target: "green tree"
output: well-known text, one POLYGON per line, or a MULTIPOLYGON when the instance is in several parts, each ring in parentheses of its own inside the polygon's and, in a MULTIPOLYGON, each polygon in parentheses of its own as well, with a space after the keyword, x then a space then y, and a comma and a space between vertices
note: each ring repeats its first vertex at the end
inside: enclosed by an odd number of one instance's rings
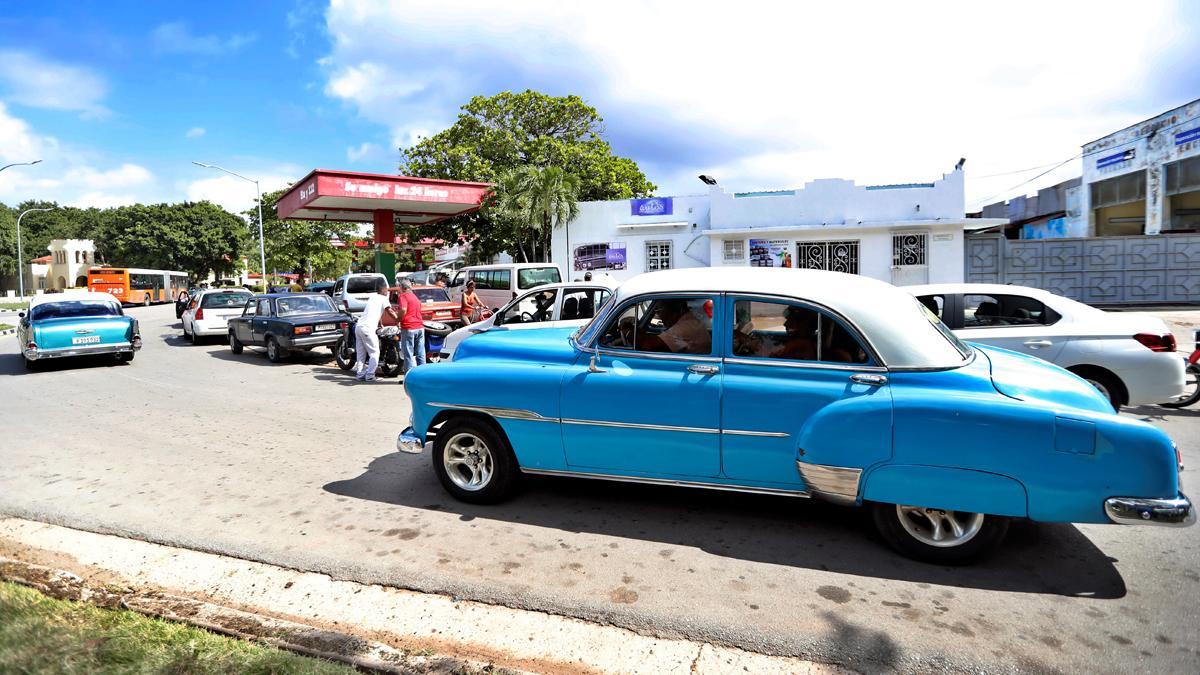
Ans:
POLYGON ((101 213, 99 225, 92 237, 96 240, 97 254, 102 260, 117 265, 186 271, 194 279, 206 279, 211 270, 219 276, 226 275, 237 269, 246 226, 242 219, 209 202, 187 202, 178 204, 140 204, 109 209, 101 213))
MULTIPOLYGON (((308 275, 310 265, 314 276, 325 278, 344 274, 350 258, 350 253, 344 249, 336 249, 330 244, 333 239, 347 240, 357 229, 355 224, 335 221, 279 220, 277 207, 278 201, 287 190, 283 189, 263 195, 263 226, 267 272, 294 272, 308 275)), ((257 224, 258 212, 256 207, 243 212, 249 221, 249 247, 254 253, 249 257, 258 260, 257 224)), ((252 262, 250 268, 255 269, 259 266, 252 262)))
POLYGON ((515 225, 515 246, 522 260, 526 262, 549 258, 553 229, 565 226, 569 234, 569 225, 579 214, 578 200, 580 179, 555 166, 540 168, 533 166, 522 166, 504 175, 499 182, 499 202, 496 209, 515 225))
MULTIPOLYGON (((531 90, 473 97, 462 109, 454 125, 404 150, 400 171, 406 175, 499 183, 510 172, 522 166, 557 167, 577 180, 577 199, 582 201, 632 198, 652 194, 656 189, 633 160, 614 155, 611 147, 603 138, 603 118, 578 96, 555 97, 531 90)), ((454 242, 461 234, 480 254, 489 255, 516 247, 525 238, 519 230, 524 225, 507 208, 489 208, 420 230, 420 235, 454 242)), ((498 185, 496 205, 504 200, 503 185, 498 185)))

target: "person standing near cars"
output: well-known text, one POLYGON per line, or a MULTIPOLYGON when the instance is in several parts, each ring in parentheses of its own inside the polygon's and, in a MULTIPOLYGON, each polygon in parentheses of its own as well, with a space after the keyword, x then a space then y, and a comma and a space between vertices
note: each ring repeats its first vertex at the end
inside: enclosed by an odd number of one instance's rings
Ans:
POLYGON ((406 278, 400 280, 401 291, 398 300, 399 323, 401 330, 401 342, 402 356, 404 363, 402 377, 414 367, 424 364, 426 360, 424 333, 424 323, 421 312, 422 307, 421 302, 412 289, 412 282, 406 278))
POLYGON ((384 311, 391 311, 388 299, 388 287, 386 281, 380 277, 375 284, 375 293, 365 301, 365 306, 355 325, 355 339, 357 359, 355 370, 357 380, 369 382, 376 379, 375 373, 378 366, 379 352, 379 343, 377 331, 384 311))
POLYGON ((470 280, 465 284, 465 289, 461 297, 461 316, 468 324, 479 322, 482 318, 483 303, 476 292, 476 281, 470 280))

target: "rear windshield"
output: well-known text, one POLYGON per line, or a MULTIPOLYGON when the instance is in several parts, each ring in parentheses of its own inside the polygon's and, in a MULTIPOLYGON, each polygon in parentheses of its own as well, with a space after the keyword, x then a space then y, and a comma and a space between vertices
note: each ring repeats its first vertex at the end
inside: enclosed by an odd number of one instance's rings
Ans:
POLYGON ((518 289, 527 289, 546 284, 553 283, 557 283, 561 281, 560 274, 557 267, 543 267, 539 268, 527 268, 518 270, 518 289))
POLYGON ((277 316, 292 316, 305 314, 328 313, 336 312, 328 296, 320 295, 304 296, 280 297, 276 301, 277 316))
POLYGON ((62 318, 114 316, 122 315, 120 309, 114 302, 86 300, 84 301, 72 301, 56 302, 40 305, 33 308, 30 313, 30 319, 35 320, 62 318))
POLYGON ((347 281, 346 293, 371 293, 375 292, 375 286, 379 277, 370 276, 366 277, 350 277, 347 281))
POLYGON ((241 308, 251 296, 249 293, 240 293, 236 292, 226 293, 208 293, 202 298, 200 307, 205 308, 241 308))
POLYGON ((422 288, 412 290, 422 303, 437 302, 451 302, 448 293, 444 288, 422 288))

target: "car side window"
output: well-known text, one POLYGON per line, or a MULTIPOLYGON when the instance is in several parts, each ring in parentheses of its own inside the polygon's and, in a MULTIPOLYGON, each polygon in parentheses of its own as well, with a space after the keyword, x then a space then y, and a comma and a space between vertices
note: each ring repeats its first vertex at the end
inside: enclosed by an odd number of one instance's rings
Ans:
POLYGON ((248 300, 244 308, 243 312, 243 316, 253 316, 256 314, 257 302, 253 300, 248 300))
POLYGON ((271 316, 270 300, 268 299, 259 299, 256 314, 260 316, 271 316))
POLYGON ((599 345, 606 348, 636 351, 698 355, 708 355, 712 353, 712 317, 713 299, 704 296, 650 299, 630 304, 619 312, 606 327, 599 340, 599 345))
POLYGON ((1052 325, 1062 317, 1038 300, 1026 296, 1002 294, 964 294, 963 299, 963 328, 982 328, 1039 325, 1052 325))
POLYGON ((597 309, 602 306, 609 294, 608 290, 598 289, 574 288, 567 289, 564 293, 559 320, 571 320, 590 319, 594 317, 597 309))
POLYGON ((511 287, 511 274, 509 270, 496 270, 491 273, 491 289, 509 290, 511 287))
POLYGON ((528 294, 512 305, 504 312, 499 323, 505 325, 524 323, 538 323, 552 320, 554 306, 558 291, 552 289, 528 294))
POLYGON ((824 312, 804 305, 777 301, 737 300, 734 305, 732 351, 735 356, 835 363, 867 364, 870 358, 860 342, 841 322, 824 312))
POLYGON ((945 300, 945 295, 931 295, 919 296, 918 300, 936 316, 940 319, 945 320, 944 310, 946 305, 945 300))
POLYGON ((340 294, 344 287, 344 280, 340 279, 335 283, 333 294, 340 294))

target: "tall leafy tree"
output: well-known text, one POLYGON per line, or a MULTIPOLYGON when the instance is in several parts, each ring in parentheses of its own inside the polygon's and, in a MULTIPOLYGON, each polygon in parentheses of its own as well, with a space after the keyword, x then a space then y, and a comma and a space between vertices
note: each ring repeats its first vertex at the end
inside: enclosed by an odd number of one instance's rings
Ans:
MULTIPOLYGON (((279 272, 294 272, 308 275, 310 266, 315 277, 333 277, 344 273, 350 262, 350 252, 344 249, 335 249, 330 242, 335 238, 346 242, 357 229, 354 224, 334 221, 282 220, 278 218, 277 203, 286 190, 280 190, 263 195, 263 226, 266 260, 268 273, 279 272)), ((249 221, 249 237, 246 243, 251 261, 258 260, 258 248, 257 207, 243 213, 249 221)), ((250 269, 257 269, 258 264, 251 262, 250 269)))
POLYGON ((579 214, 578 204, 580 184, 578 177, 554 166, 542 168, 534 166, 522 166, 504 175, 500 180, 498 210, 511 219, 516 228, 514 242, 521 257, 526 262, 549 258, 553 231, 559 227, 566 227, 569 234, 569 225, 579 214))
MULTIPOLYGON (((576 95, 557 97, 529 90, 520 93, 504 92, 488 97, 476 96, 463 106, 454 125, 402 151, 401 173, 416 176, 493 182, 498 184, 510 172, 522 166, 556 167, 577 180, 577 198, 582 201, 631 198, 652 194, 656 188, 632 160, 615 155, 602 136, 604 129, 600 114, 576 95)), ((519 230, 524 224, 505 208, 485 208, 479 212, 421 229, 419 235, 453 241, 462 238, 472 242, 477 251, 486 255, 517 248, 523 236, 519 230)), ((496 206, 504 200, 503 185, 498 185, 496 206)))

